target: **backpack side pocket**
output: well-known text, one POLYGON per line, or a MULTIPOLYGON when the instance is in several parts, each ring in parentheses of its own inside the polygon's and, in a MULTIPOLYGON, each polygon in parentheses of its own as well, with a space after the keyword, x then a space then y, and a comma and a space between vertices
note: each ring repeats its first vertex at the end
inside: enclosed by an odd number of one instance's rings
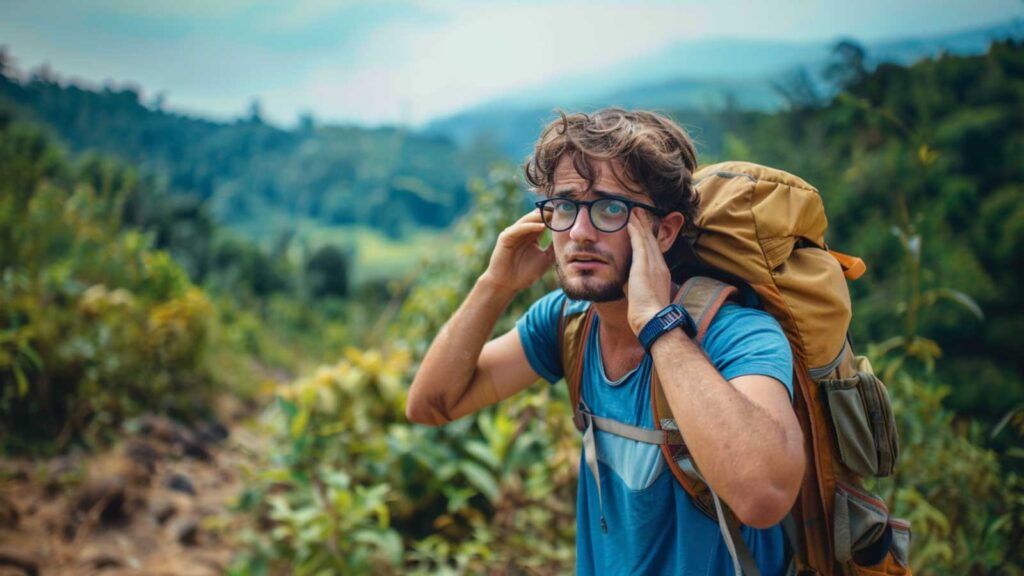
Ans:
POLYGON ((845 466, 858 475, 865 476, 884 477, 892 474, 898 461, 899 449, 895 421, 887 391, 884 385, 871 371, 865 358, 857 357, 857 372, 849 378, 819 380, 819 384, 831 422, 840 459, 845 466))
POLYGON ((905 521, 890 517, 885 503, 875 495, 851 485, 840 482, 836 485, 834 527, 834 547, 837 561, 849 565, 857 576, 909 575, 908 552, 910 541, 910 525, 905 521))

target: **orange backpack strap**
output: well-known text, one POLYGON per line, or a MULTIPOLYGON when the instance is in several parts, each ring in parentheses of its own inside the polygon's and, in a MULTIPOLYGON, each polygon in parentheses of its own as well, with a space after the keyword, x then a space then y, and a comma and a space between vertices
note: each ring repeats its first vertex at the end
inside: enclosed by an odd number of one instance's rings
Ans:
MULTIPOLYGON (((693 277, 686 281, 680 289, 674 301, 683 306, 693 319, 698 328, 696 340, 701 343, 713 318, 724 304, 731 298, 738 294, 737 288, 724 282, 706 277, 693 277)), ((716 521, 718 517, 712 493, 700 474, 685 445, 677 446, 661 445, 662 453, 665 460, 676 479, 691 497, 695 505, 706 515, 716 521)), ((654 423, 656 428, 666 430, 679 430, 673 416, 663 389, 658 379, 656 370, 652 370, 651 385, 651 398, 654 423)))
POLYGON ((738 296, 739 292, 735 286, 709 277, 698 276, 689 279, 682 285, 675 301, 686 310, 694 321, 697 327, 696 342, 701 343, 712 320, 722 306, 727 301, 738 296))
MULTIPOLYGON (((759 571, 752 554, 742 538, 738 520, 711 489, 700 473, 685 444, 671 445, 666 443, 661 445, 662 454, 669 468, 679 483, 690 496, 695 506, 711 519, 718 523, 723 540, 732 559, 735 575, 759 576, 759 571)), ((679 290, 675 302, 684 308, 697 326, 696 343, 702 343, 712 320, 726 302, 739 297, 739 290, 733 285, 709 277, 697 276, 687 280, 679 290)), ((655 426, 659 429, 679 433, 677 425, 656 372, 652 367, 651 386, 651 399, 655 426)))
POLYGON ((559 330, 558 335, 565 381, 568 387, 572 411, 576 412, 579 406, 583 363, 583 355, 593 320, 593 306, 588 306, 585 312, 568 313, 568 297, 563 303, 559 321, 559 330))

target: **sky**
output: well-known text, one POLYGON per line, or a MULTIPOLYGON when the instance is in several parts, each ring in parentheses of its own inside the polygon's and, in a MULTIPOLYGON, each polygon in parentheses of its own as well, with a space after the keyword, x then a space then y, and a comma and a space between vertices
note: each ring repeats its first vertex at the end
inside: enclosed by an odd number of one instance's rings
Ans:
POLYGON ((1024 0, 842 0, 596 1, 342 0, 190 0, 155 2, 132 0, 0 0, 0 41, 19 69, 27 72, 45 64, 62 78, 100 87, 106 83, 137 86, 147 103, 161 95, 165 108, 225 120, 248 114, 252 102, 257 99, 266 120, 288 126, 306 112, 320 121, 367 124, 401 123, 414 125, 525 89, 637 59, 677 42, 721 38, 827 41, 849 36, 865 42, 949 32, 1024 17, 1024 0))

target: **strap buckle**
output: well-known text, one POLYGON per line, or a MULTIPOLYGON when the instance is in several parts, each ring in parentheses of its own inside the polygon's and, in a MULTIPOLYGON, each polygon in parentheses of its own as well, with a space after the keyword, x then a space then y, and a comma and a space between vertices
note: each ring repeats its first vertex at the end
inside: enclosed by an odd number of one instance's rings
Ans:
POLYGON ((573 416, 573 423, 578 432, 582 433, 592 424, 592 416, 588 409, 582 402, 577 406, 573 416))

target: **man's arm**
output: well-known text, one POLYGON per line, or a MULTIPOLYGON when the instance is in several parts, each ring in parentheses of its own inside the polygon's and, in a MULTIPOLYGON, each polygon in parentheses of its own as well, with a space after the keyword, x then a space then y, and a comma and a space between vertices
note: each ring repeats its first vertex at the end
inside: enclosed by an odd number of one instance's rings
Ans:
MULTIPOLYGON (((707 482, 745 524, 760 528, 772 526, 781 520, 790 509, 799 491, 805 468, 802 433, 784 386, 771 377, 752 375, 725 381, 699 347, 681 330, 675 330, 660 337, 651 348, 652 359, 670 407, 694 460, 707 482)), ((642 210, 636 210, 627 225, 634 255, 627 288, 629 323, 635 334, 659 311, 670 302, 671 278, 658 243, 651 232, 650 217, 642 210)))
POLYGON ((457 311, 435 338, 423 360, 410 388, 405 414, 413 422, 431 425, 440 425, 482 409, 520 391, 540 378, 530 365, 515 329, 487 343, 497 321, 517 293, 536 282, 553 263, 553 248, 541 249, 536 241, 545 228, 538 212, 531 211, 500 234, 488 267, 457 311))
POLYGON ((515 328, 484 345, 496 322, 507 306, 510 298, 485 280, 479 280, 459 309, 437 335, 421 365, 410 389, 406 409, 408 420, 421 424, 440 425, 472 413, 521 391, 540 378, 530 365, 515 328))
POLYGON ((681 330, 674 330, 658 339, 651 348, 654 365, 677 423, 691 453, 705 479, 745 524, 760 528, 773 526, 790 510, 801 485, 805 463, 801 430, 794 414, 786 387, 769 376, 751 375, 725 381, 699 347, 681 330))

